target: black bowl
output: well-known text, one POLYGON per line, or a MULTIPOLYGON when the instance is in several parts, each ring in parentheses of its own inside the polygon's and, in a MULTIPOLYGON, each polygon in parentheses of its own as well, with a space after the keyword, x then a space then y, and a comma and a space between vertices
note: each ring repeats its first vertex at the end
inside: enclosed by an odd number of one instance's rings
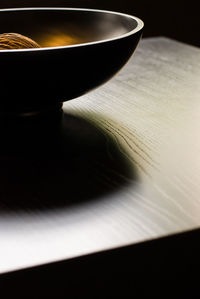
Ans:
POLYGON ((80 96, 104 83, 112 77, 128 60, 134 51, 138 43, 142 33, 143 27, 143 22, 138 18, 128 15, 115 12, 87 9, 61 8, 21 8, 19 9, 4 9, 0 10, 0 33, 16 32, 28 36, 40 44, 41 48, 28 49, 0 50, 0 63, 1 67, 0 84, 0 110, 2 114, 12 114, 27 115, 37 113, 44 110, 60 108, 63 102, 80 96))

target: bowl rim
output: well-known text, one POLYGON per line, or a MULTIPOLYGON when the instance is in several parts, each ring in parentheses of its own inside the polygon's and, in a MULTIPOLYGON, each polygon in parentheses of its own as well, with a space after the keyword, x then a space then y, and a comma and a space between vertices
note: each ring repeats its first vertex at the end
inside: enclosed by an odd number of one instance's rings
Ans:
POLYGON ((117 12, 109 10, 94 9, 86 8, 61 7, 22 7, 18 8, 8 8, 0 9, 0 12, 9 11, 20 11, 41 10, 59 10, 74 11, 78 11, 95 12, 104 13, 121 16, 135 20, 137 22, 137 26, 132 30, 126 33, 113 38, 90 42, 74 44, 70 45, 63 46, 45 47, 36 48, 18 49, 0 49, 0 53, 27 52, 44 51, 55 50, 70 48, 75 48, 79 47, 90 46, 98 44, 105 43, 125 38, 134 34, 142 30, 144 26, 144 22, 139 18, 135 16, 124 13, 117 12))

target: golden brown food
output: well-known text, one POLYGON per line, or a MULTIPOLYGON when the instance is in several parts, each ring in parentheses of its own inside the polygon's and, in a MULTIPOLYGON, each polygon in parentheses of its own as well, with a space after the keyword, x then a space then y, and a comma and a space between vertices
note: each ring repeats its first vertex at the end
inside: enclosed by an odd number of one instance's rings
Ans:
POLYGON ((39 44, 37 43, 33 40, 28 37, 22 35, 17 33, 2 33, 4 34, 0 34, 0 50, 13 49, 21 49, 36 48, 40 48, 39 44))

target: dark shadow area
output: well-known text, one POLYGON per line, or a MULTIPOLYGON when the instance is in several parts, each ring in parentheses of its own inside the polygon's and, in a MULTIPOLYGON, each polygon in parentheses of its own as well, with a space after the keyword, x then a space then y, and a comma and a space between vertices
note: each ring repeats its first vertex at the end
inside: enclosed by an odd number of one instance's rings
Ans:
POLYGON ((100 128, 94 126, 84 119, 68 114, 63 113, 60 121, 52 119, 30 120, 19 120, 7 122, 1 122, 0 177, 0 213, 11 211, 21 210, 50 209, 62 206, 66 206, 90 200, 98 199, 103 195, 112 192, 116 192, 121 188, 128 184, 128 179, 137 180, 137 175, 133 168, 119 150, 110 136, 100 128))

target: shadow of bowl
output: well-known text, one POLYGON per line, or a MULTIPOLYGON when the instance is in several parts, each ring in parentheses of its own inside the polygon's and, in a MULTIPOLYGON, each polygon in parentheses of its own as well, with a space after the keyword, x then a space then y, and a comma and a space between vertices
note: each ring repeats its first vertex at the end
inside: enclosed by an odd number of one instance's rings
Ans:
POLYGON ((61 121, 54 123, 43 119, 39 122, 34 123, 26 119, 19 123, 10 124, 1 131, 0 167, 0 213, 6 213, 6 211, 27 210, 29 211, 53 209, 59 207, 64 207, 87 202, 91 200, 100 200, 104 195, 118 191, 128 185, 130 181, 137 181, 137 174, 134 168, 127 159, 121 152, 111 137, 101 128, 95 126, 83 119, 69 114, 63 114, 61 121))
POLYGON ((16 32, 22 34, 31 38, 40 44, 42 48, 26 49, 16 49, 0 50, 0 61, 2 73, 0 83, 0 108, 1 114, 33 114, 44 109, 59 109, 63 102, 80 96, 104 83, 119 71, 128 60, 134 51, 138 43, 142 33, 143 27, 143 22, 139 19, 129 15, 113 12, 90 9, 58 8, 22 8, 18 9, 0 9, 0 33, 16 32))

